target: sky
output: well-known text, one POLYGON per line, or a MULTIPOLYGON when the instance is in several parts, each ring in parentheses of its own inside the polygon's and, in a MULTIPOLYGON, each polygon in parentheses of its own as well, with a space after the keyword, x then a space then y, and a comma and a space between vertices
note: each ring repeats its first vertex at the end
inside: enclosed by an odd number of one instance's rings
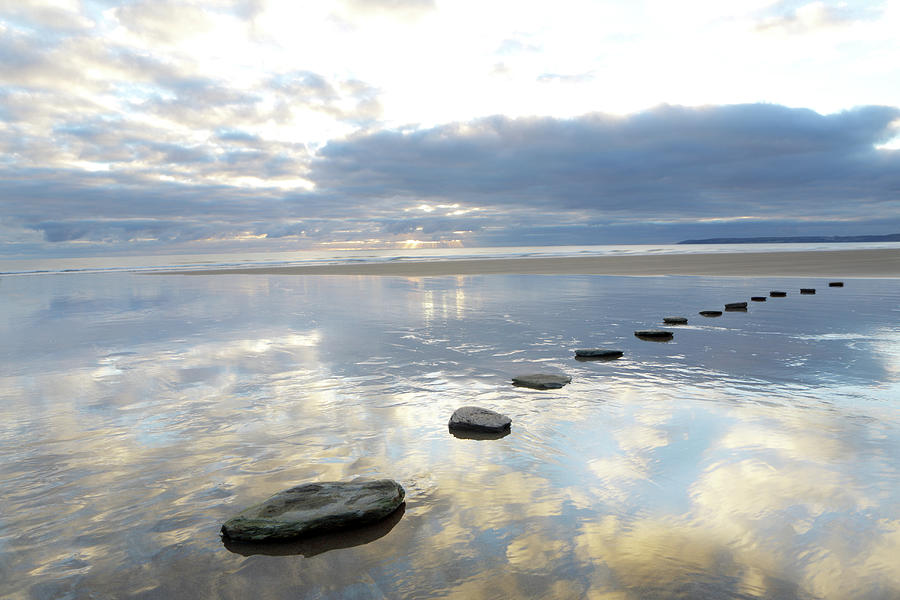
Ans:
POLYGON ((241 251, 661 243, 708 237, 885 234, 900 230, 900 0, 846 2, 777 0, 556 0, 551 3, 454 0, 0 0, 0 257, 199 253, 241 251))

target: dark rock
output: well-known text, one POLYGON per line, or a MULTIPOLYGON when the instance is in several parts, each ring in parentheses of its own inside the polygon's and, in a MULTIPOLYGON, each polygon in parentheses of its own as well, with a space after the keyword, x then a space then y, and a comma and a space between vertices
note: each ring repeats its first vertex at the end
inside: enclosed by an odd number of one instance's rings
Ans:
POLYGON ((376 480, 357 480, 349 482, 325 482, 305 484, 277 493, 261 503, 247 509, 225 522, 222 528, 223 535, 231 540, 252 541, 284 540, 344 529, 377 521, 393 513, 403 502, 405 491, 401 485, 390 479, 376 480))
POLYGON ((383 519, 362 526, 324 533, 314 534, 300 538, 281 541, 247 541, 235 540, 227 537, 223 539, 225 548, 231 552, 245 556, 261 555, 276 556, 297 556, 312 557, 332 550, 343 549, 367 544, 387 535, 402 518, 405 513, 405 502, 399 508, 383 519))
POLYGON ((687 324, 689 320, 685 317, 669 316, 671 317, 664 317, 663 322, 666 324, 687 324))
POLYGON ((575 357, 582 359, 615 359, 620 357, 624 354, 623 350, 599 348, 589 348, 585 349, 575 349, 575 357))
POLYGON ((530 374, 518 375, 511 378, 514 385, 536 389, 557 389, 562 387, 571 381, 571 376, 555 374, 542 374, 530 374))
POLYGON ((828 283, 829 288, 830 287, 843 287, 844 283, 841 281, 833 281, 828 283))
POLYGON ((729 303, 725 304, 725 308, 726 310, 731 309, 746 309, 749 303, 745 302, 735 302, 733 303, 729 303))
POLYGON ((718 317, 722 315, 722 311, 716 310, 704 310, 699 312, 700 315, 706 317, 718 317))
POLYGON ((487 432, 499 432, 510 428, 511 420, 509 417, 487 409, 471 406, 466 406, 458 409, 453 413, 447 426, 451 429, 457 429, 487 432))
POLYGON ((805 294, 807 295, 816 293, 816 290, 813 288, 801 288, 800 291, 801 294, 805 294))
POLYGON ((639 330, 634 332, 635 336, 641 339, 659 341, 664 341, 671 340, 675 334, 671 331, 659 330, 639 330))
POLYGON ((751 296, 751 301, 760 302, 764 302, 768 299, 764 296, 753 296, 752 298, 751 296))
POLYGON ((770 291, 769 296, 772 297, 786 297, 787 293, 783 291, 770 291))

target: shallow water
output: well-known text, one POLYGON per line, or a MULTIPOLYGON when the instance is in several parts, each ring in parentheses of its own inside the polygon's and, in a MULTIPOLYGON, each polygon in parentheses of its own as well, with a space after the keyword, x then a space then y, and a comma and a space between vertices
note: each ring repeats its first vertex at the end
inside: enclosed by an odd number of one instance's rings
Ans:
POLYGON ((47 598, 635 598, 897 598, 900 594, 900 413, 900 280, 846 280, 845 288, 828 288, 822 280, 507 275, 422 279, 308 276, 169 276, 105 273, 0 278, 2 359, 0 370, 0 597, 47 598), (218 532, 222 521, 246 506, 297 483, 357 477, 393 477, 407 488, 406 510, 384 523, 357 532, 274 547, 224 546, 218 532), (511 434, 496 440, 458 439, 445 426, 454 408, 471 403, 500 411, 514 419, 511 434), (537 370, 569 373, 574 382, 560 390, 538 391, 510 386, 510 375, 537 370), (642 341, 632 331, 656 327, 670 314, 689 317, 670 343, 642 341), (790 293, 714 319, 696 314, 775 289, 790 293), (574 361, 575 347, 618 346, 626 355, 616 361, 574 361), (799 296, 799 287, 817 287, 817 295, 799 296))

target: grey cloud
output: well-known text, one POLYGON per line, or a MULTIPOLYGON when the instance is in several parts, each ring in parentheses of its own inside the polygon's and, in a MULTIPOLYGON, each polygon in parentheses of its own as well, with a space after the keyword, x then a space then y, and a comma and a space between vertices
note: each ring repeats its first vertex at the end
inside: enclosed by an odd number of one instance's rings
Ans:
MULTIPOLYGON (((193 73, 182 63, 152 58, 130 48, 105 44, 90 38, 55 38, 42 31, 23 31, 0 36, 0 80, 6 88, 0 91, 0 111, 6 124, 0 131, 0 150, 14 154, 21 167, 50 166, 81 160, 121 163, 151 172, 172 168, 185 171, 193 165, 218 165, 224 174, 240 168, 258 170, 259 176, 296 177, 304 172, 307 155, 305 144, 218 137, 216 132, 252 129, 272 122, 283 124, 292 122, 298 111, 316 111, 358 126, 371 126, 381 115, 377 89, 359 80, 329 80, 313 72, 288 73, 270 80, 251 92, 235 88, 229 83, 193 73), (99 105, 92 98, 98 91, 120 99, 119 106, 99 105), (196 132, 209 131, 209 144, 198 144, 196 132), (186 141, 184 127, 193 131, 186 141), (255 152, 239 153, 238 146, 255 152)), ((205 4, 222 10, 235 8, 233 1, 205 4)), ((216 175, 215 168, 193 171, 195 177, 216 175)), ((159 10, 133 3, 122 10, 159 10)))
POLYGON ((282 102, 289 107, 303 108, 323 112, 341 120, 356 122, 361 124, 375 120, 381 116, 382 108, 378 99, 378 90, 362 81, 350 80, 331 82, 316 73, 302 71, 279 75, 270 81, 270 89, 277 92, 282 102), (351 108, 345 108, 346 100, 353 104, 351 108))
POLYGON ((897 211, 896 189, 900 188, 900 154, 873 148, 897 133, 892 122, 900 116, 900 109, 888 107, 865 107, 825 117, 812 111, 772 105, 737 105, 699 108, 665 106, 626 117, 595 114, 569 120, 542 118, 514 119, 495 117, 404 134, 386 131, 329 143, 314 162, 311 177, 321 188, 359 197, 434 198, 471 205, 522 206, 559 210, 586 210, 604 214, 706 217, 756 215, 837 216, 868 211, 897 211))
POLYGON ((258 136, 242 131, 238 130, 220 129, 216 135, 217 139, 224 142, 243 144, 252 144, 260 142, 262 140, 258 136))
POLYGON ((494 218, 485 218, 477 217, 424 217, 393 220, 387 220, 380 223, 380 230, 385 233, 392 234, 412 234, 418 232, 429 236, 442 235, 446 236, 458 231, 472 232, 481 230, 486 222, 493 224, 494 218))
MULTIPOLYGON (((210 129, 207 142, 188 144, 165 130, 147 129, 144 123, 98 117, 57 126, 49 140, 26 141, 35 153, 57 146, 71 158, 109 163, 110 170, 91 173, 74 169, 29 168, 6 154, 0 164, 0 215, 10 236, 3 247, 30 248, 37 231, 48 245, 63 246, 78 241, 73 253, 95 246, 121 250, 163 243, 188 249, 203 239, 204 248, 247 248, 245 238, 266 236, 270 248, 340 240, 463 239, 466 245, 570 244, 652 242, 720 236, 889 233, 900 229, 900 152, 873 148, 897 133, 893 125, 900 110, 888 107, 864 107, 831 116, 766 104, 693 108, 665 106, 626 117, 593 114, 574 119, 496 117, 420 130, 382 131, 330 142, 311 163, 304 146, 261 139, 238 126, 210 129), (275 179, 305 175, 317 183, 315 193, 212 184, 224 175, 275 179), (178 176, 183 183, 161 182, 160 176, 178 176), (426 214, 417 207, 423 203, 435 210, 426 214)), ((320 81, 311 81, 314 88, 328 90, 320 81)))

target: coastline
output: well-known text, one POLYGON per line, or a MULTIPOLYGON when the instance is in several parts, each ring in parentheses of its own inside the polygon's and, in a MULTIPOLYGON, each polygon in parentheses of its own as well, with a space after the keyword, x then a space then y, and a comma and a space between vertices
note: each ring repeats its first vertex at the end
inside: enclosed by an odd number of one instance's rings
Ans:
POLYGON ((166 271, 159 271, 154 274, 209 275, 237 274, 284 275, 349 275, 419 277, 503 274, 650 276, 678 275, 683 276, 811 276, 857 278, 900 278, 900 249, 761 252, 603 256, 543 257, 537 258, 468 259, 433 261, 412 261, 252 267, 166 271))

